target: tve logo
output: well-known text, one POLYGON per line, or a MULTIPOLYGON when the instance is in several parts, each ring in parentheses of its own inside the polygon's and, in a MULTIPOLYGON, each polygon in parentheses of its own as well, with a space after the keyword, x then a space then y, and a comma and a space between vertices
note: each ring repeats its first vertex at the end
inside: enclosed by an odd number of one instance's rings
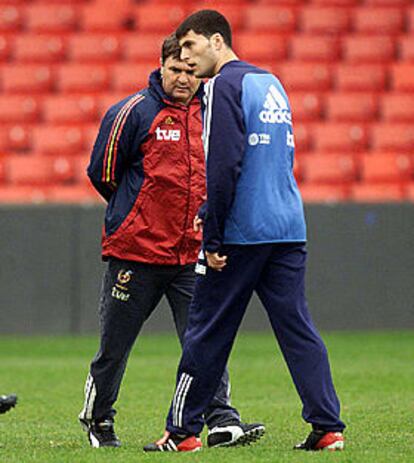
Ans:
POLYGON ((169 129, 162 129, 158 126, 155 131, 156 135, 156 140, 163 141, 161 140, 170 141, 179 141, 181 136, 181 134, 180 130, 176 129, 177 130, 169 129))
POLYGON ((270 85, 263 105, 263 109, 260 113, 259 118, 264 123, 281 124, 286 123, 292 125, 292 117, 287 103, 285 99, 281 93, 274 85, 270 85))

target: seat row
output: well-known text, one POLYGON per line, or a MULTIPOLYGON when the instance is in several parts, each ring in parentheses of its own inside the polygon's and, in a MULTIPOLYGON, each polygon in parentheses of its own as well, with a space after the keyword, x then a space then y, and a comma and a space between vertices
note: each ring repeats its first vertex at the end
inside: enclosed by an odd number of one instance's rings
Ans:
MULTIPOLYGON (((414 123, 375 123, 371 124, 349 123, 317 122, 319 123, 295 123, 295 142, 298 153, 319 152, 342 152, 387 151, 391 151, 407 153, 414 152, 414 123)), ((93 123, 78 125, 53 125, 43 124, 32 126, 17 124, 10 125, 2 123, 0 130, 0 153, 27 152, 31 151, 40 154, 64 154, 75 155, 91 149, 97 134, 97 124, 93 123)))
MULTIPOLYGON (((361 181, 365 183, 392 182, 406 183, 414 182, 414 155, 395 152, 360 153, 359 155, 343 151, 324 154, 310 154, 297 156, 295 163, 295 175, 298 180, 308 183, 329 184, 347 184, 361 181)), ((88 182, 86 175, 86 167, 89 161, 89 153, 72 155, 60 154, 34 155, 20 154, 5 156, 0 156, 0 183, 33 184, 49 184, 74 182, 83 183, 88 182)))
MULTIPOLYGON (((304 176, 299 177, 299 186, 304 200, 308 202, 325 202, 349 200, 370 202, 375 201, 391 201, 414 200, 413 161, 402 158, 387 156, 395 162, 384 163, 380 156, 378 160, 382 168, 378 168, 377 164, 370 154, 365 158, 360 174, 351 175, 353 165, 350 157, 346 155, 331 156, 335 167, 327 159, 323 160, 316 157, 307 163, 304 176), (393 176, 386 171, 398 172, 393 176), (407 173, 410 165, 411 176, 407 173), (342 172, 342 177, 338 176, 338 172, 342 172)), ((0 158, 0 202, 42 202, 46 201, 65 202, 101 202, 99 195, 93 190, 85 173, 88 157, 78 157, 52 156, 44 157, 28 156, 0 158)))
MULTIPOLYGON (((414 124, 414 95, 398 92, 389 92, 380 94, 356 92, 341 92, 319 93, 315 92, 291 91, 289 95, 293 113, 294 122, 327 120, 331 122, 352 122, 381 121, 393 123, 406 122, 414 124)), ((127 92, 111 93, 97 95, 65 94, 38 96, 0 94, 0 123, 21 123, 78 124, 98 122, 109 107, 127 96, 127 92)))
MULTIPOLYGON (((340 60, 356 63, 360 61, 374 63, 386 63, 395 59, 414 62, 414 33, 393 37, 384 33, 375 35, 353 34, 334 37, 319 35, 301 34, 288 36, 275 31, 271 32, 239 32, 234 39, 234 48, 243 60, 256 62, 278 62, 286 59, 310 62, 334 62, 340 60), (264 46, 258 46, 259 42, 264 46)), ((119 61, 144 61, 153 58, 159 54, 164 34, 104 33, 72 33, 68 35, 27 33, 0 36, 0 62, 8 63, 58 63, 68 61, 90 63, 111 63, 119 61)))
MULTIPOLYGON (((110 65, 73 64, 51 65, 0 65, 0 93, 7 94, 42 94, 58 92, 69 93, 88 93, 95 94, 112 91, 135 92, 147 86, 149 74, 159 65, 154 57, 154 60, 141 63, 126 63, 110 65)), ((270 69, 281 79, 288 91, 327 91, 333 89, 352 91, 381 91, 389 89, 398 92, 414 92, 414 63, 399 63, 393 64, 386 68, 379 66, 355 65, 339 64, 333 67, 318 63, 314 64, 291 61, 283 64, 264 66, 270 69)))
MULTIPOLYGON (((142 31, 153 31, 170 32, 189 13, 198 9, 213 6, 211 2, 170 3, 164 4, 153 2, 136 6, 136 2, 118 2, 115 8, 111 7, 111 2, 89 2, 74 4, 69 1, 63 2, 41 2, 0 5, 0 31, 17 30, 26 30, 42 32, 63 32, 81 30, 99 30, 104 31, 126 29, 134 29, 142 31)), ((357 4, 341 8, 341 2, 333 3, 329 6, 298 3, 291 6, 284 6, 279 3, 255 4, 249 2, 217 4, 219 9, 229 18, 235 30, 242 28, 252 30, 274 29, 285 32, 306 32, 341 33, 350 31, 371 32, 397 33, 406 30, 414 30, 414 10, 411 3, 400 3, 396 1, 385 5, 357 4)))

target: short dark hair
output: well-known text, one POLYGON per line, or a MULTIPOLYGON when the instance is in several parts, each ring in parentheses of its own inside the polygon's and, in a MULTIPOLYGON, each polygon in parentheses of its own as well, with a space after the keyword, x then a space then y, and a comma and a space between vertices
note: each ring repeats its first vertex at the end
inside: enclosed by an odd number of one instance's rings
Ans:
POLYGON ((175 59, 180 59, 180 53, 181 51, 178 40, 175 34, 176 33, 173 33, 165 39, 162 45, 161 52, 161 61, 162 65, 164 65, 166 60, 167 60, 170 56, 175 59))
POLYGON ((177 38, 180 39, 186 35, 191 29, 197 34, 203 35, 208 38, 217 33, 221 34, 226 45, 231 48, 232 46, 232 33, 230 24, 224 16, 216 10, 200 10, 186 18, 179 26, 176 31, 177 38))

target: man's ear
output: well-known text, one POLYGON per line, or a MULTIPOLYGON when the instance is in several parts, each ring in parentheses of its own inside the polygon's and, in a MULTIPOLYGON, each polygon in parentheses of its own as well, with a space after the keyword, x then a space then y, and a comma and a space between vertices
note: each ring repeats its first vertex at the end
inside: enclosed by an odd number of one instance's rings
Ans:
POLYGON ((223 47, 224 42, 223 38, 221 34, 217 32, 218 33, 213 34, 210 39, 215 50, 218 51, 223 47))

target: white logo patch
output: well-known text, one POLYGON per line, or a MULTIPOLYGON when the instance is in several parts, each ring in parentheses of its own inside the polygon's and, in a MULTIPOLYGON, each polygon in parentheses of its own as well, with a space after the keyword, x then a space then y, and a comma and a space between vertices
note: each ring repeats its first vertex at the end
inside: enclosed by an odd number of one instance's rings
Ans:
POLYGON ((158 126, 155 131, 156 136, 156 140, 163 141, 161 140, 170 141, 179 141, 181 137, 181 131, 177 129, 162 129, 158 126))
POLYGON ((286 123, 292 126, 292 117, 287 102, 281 92, 272 84, 270 86, 263 105, 263 109, 259 115, 260 120, 264 123, 270 123, 281 124, 286 123))
POLYGON ((255 146, 259 144, 264 145, 269 145, 271 142, 271 138, 270 134, 264 133, 251 133, 248 138, 248 142, 250 146, 255 146))

